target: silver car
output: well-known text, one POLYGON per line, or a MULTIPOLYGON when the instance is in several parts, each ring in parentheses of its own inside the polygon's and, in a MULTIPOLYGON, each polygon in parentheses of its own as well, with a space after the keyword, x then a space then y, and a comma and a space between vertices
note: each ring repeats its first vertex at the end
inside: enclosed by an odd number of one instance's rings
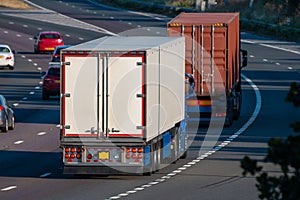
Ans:
POLYGON ((0 44, 0 67, 7 67, 12 70, 14 69, 15 60, 14 59, 14 50, 13 52, 9 46, 4 44, 0 44))
POLYGON ((0 130, 3 132, 7 132, 9 130, 13 130, 15 126, 14 113, 12 109, 8 104, 6 100, 3 95, 0 95, 0 130))

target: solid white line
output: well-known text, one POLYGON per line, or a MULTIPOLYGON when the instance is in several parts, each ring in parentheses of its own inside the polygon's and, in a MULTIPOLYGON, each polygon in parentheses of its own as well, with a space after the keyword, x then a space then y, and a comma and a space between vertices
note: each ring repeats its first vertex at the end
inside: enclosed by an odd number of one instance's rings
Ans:
POLYGON ((11 186, 7 187, 0 190, 3 191, 3 192, 11 190, 17 188, 17 186, 11 186))
POLYGON ((300 52, 298 51, 284 48, 271 45, 260 43, 247 40, 242 39, 241 41, 246 43, 255 44, 262 46, 271 48, 284 51, 297 54, 300 55, 300 52))
POLYGON ((294 53, 300 55, 300 52, 292 50, 279 47, 271 45, 265 44, 259 44, 259 45, 271 48, 275 49, 289 52, 294 53))

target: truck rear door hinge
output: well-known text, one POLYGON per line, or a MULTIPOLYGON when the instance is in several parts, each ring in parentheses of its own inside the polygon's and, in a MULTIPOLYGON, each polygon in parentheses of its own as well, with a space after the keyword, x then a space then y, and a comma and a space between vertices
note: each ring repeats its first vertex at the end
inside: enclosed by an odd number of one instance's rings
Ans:
POLYGON ((145 94, 136 94, 136 97, 139 98, 145 98, 145 94))
POLYGON ((145 64, 145 62, 137 62, 136 65, 139 66, 144 66, 145 64))
POLYGON ((136 126, 136 129, 143 130, 147 127, 144 126, 136 126))
POLYGON ((63 129, 70 129, 70 125, 65 125, 60 127, 63 129))
POLYGON ((64 93, 66 94, 61 94, 61 97, 70 97, 70 93, 64 93))
POLYGON ((61 62, 61 65, 70 65, 70 62, 61 62))

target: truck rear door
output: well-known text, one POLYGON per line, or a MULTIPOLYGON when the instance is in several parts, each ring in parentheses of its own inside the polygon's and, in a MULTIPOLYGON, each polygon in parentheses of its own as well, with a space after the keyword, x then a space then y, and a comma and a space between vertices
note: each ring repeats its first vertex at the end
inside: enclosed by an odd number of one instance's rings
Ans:
POLYGON ((62 93, 61 102, 61 116, 62 134, 65 136, 76 137, 80 136, 95 137, 142 137, 144 124, 144 89, 143 82, 144 72, 143 65, 139 64, 143 62, 143 56, 110 56, 106 54, 97 53, 97 55, 89 56, 90 55, 80 56, 68 55, 63 58, 64 62, 69 64, 62 66, 62 82, 61 89, 62 93))

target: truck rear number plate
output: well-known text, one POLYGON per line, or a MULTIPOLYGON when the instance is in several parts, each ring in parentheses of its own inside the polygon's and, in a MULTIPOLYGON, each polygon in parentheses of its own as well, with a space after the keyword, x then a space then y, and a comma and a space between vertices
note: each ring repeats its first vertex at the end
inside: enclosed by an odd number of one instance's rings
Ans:
POLYGON ((102 160, 108 160, 109 158, 109 152, 103 151, 105 152, 99 152, 99 159, 102 160))

